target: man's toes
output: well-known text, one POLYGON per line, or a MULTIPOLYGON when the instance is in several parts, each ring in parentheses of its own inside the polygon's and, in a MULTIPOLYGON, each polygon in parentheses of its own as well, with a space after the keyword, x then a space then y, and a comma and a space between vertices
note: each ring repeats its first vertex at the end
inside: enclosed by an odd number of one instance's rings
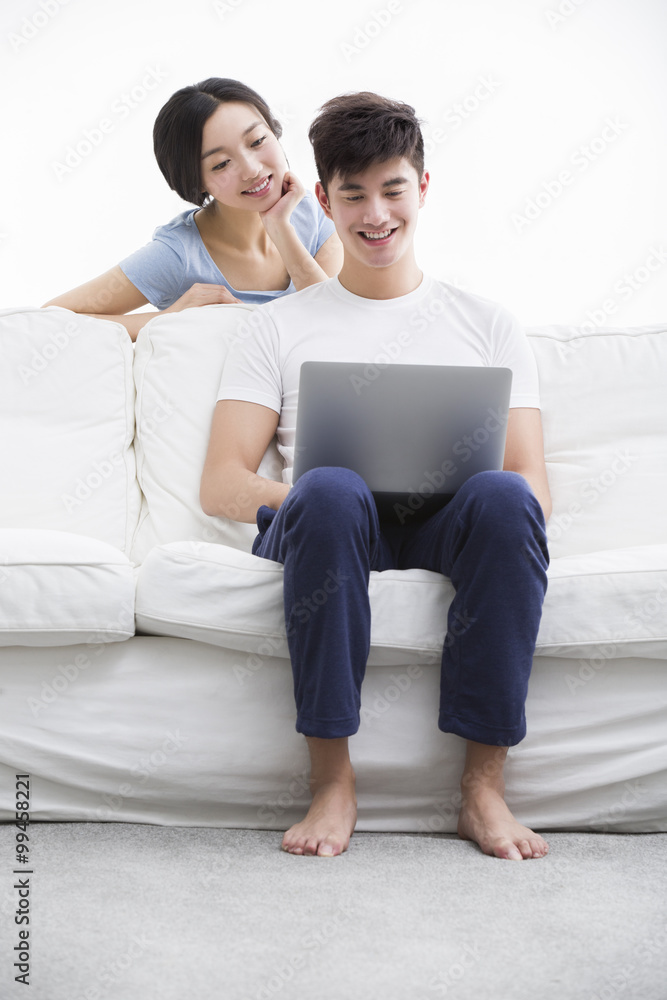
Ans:
POLYGON ((305 842, 303 851, 304 855, 311 856, 318 854, 318 846, 319 846, 317 838, 313 837, 309 837, 305 842))
POLYGON ((548 846, 545 841, 540 838, 531 842, 533 850, 533 857, 541 857, 545 856, 548 852, 548 846))
POLYGON ((534 847, 528 839, 522 839, 517 842, 517 846, 522 855, 524 859, 528 859, 534 857, 534 847))
POLYGON ((509 841, 505 841, 496 848, 495 853, 497 857, 508 860, 523 860, 523 856, 521 852, 513 842, 509 841))
POLYGON ((288 853, 297 854, 303 854, 303 844, 299 838, 289 831, 287 831, 283 838, 281 846, 282 850, 288 853))

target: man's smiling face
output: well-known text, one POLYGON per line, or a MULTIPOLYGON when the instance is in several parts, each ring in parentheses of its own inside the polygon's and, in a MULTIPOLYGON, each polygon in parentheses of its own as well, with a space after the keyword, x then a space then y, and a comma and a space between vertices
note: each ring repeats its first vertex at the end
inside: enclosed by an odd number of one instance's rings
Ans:
POLYGON ((366 267, 383 268, 396 263, 412 246, 419 208, 423 205, 429 179, 427 172, 420 180, 414 167, 404 158, 396 158, 385 162, 374 164, 367 169, 344 179, 336 173, 329 183, 328 200, 320 182, 316 188, 317 196, 326 214, 333 220, 344 247, 346 266, 353 260, 366 267))

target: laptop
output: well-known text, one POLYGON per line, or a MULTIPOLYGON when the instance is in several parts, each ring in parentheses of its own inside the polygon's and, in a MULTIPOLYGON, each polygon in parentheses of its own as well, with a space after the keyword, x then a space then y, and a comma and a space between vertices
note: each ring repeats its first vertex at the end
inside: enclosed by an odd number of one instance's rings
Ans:
POLYGON ((324 466, 341 466, 357 472, 370 488, 380 516, 400 524, 415 523, 428 517, 444 506, 467 479, 480 471, 500 470, 503 466, 512 375, 510 368, 408 364, 382 364, 304 361, 300 370, 293 476, 294 483, 308 470, 324 466))

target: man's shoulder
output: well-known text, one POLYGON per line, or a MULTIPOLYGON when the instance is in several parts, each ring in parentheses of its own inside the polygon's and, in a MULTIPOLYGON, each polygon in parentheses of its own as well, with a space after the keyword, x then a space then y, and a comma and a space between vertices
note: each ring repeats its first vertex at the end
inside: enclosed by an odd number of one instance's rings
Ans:
POLYGON ((434 286, 437 290, 436 295, 452 305, 452 307, 460 316, 478 324, 493 326, 499 322, 512 325, 516 322, 513 314, 508 308, 498 301, 445 281, 435 278, 434 286))
POLYGON ((273 300, 259 307, 262 311, 271 316, 277 321, 289 316, 294 312, 298 313, 310 309, 315 306, 319 307, 323 301, 333 301, 334 297, 330 286, 337 279, 329 278, 300 290, 273 300))
POLYGON ((432 276, 435 293, 440 297, 452 302, 457 302, 461 308, 468 308, 486 312, 495 312, 504 308, 499 302, 474 292, 469 289, 432 276))

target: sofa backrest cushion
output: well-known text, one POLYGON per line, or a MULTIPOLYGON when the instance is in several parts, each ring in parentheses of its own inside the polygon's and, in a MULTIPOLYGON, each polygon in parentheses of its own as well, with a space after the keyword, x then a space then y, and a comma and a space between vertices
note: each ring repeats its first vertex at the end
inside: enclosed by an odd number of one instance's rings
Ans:
MULTIPOLYGON (((561 325, 528 329, 529 340, 538 364, 547 468, 555 508, 546 529, 552 557, 667 541, 667 522, 662 513, 667 487, 667 391, 667 324, 642 327, 589 330, 561 325)), ((251 333, 253 305, 210 305, 159 316, 142 328, 135 349, 136 413, 136 447, 139 479, 144 496, 141 523, 131 558, 140 563, 153 545, 179 541, 218 542, 250 552, 257 526, 206 516, 199 505, 199 486, 220 377, 230 343, 251 333)), ((260 465, 259 474, 281 482, 283 462, 273 441, 260 465)))
POLYGON ((547 469, 553 502, 553 513, 546 527, 551 557, 667 542, 667 519, 664 512, 667 493, 667 323, 634 328, 610 328, 590 330, 564 326, 541 327, 526 330, 538 365, 547 469))
POLYGON ((114 322, 94 319, 57 307, 5 310, 0 312, 0 460, 4 488, 0 492, 0 522, 4 528, 34 528, 60 530, 97 538, 129 554, 138 521, 140 502, 133 445, 134 421, 133 347, 125 328, 114 322))
MULTIPOLYGON (((200 483, 223 365, 231 343, 238 337, 248 337, 255 306, 244 304, 225 304, 204 306, 162 315, 147 323, 137 337, 135 355, 137 472, 144 499, 140 525, 132 555, 134 562, 141 562, 154 545, 178 541, 217 542, 249 552, 257 532, 256 525, 208 516, 202 511, 199 500, 200 483)), ((282 481, 283 462, 273 439, 257 471, 266 478, 282 481)))

